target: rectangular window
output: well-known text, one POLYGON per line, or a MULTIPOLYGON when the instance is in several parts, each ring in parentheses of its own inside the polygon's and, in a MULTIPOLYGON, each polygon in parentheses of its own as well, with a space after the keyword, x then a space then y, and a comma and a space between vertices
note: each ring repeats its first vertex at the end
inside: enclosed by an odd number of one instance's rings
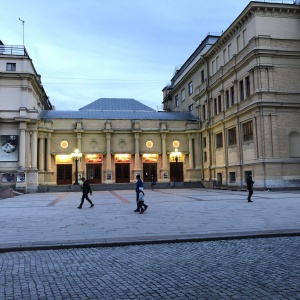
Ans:
POLYGON ((243 47, 247 46, 246 45, 246 29, 244 29, 242 33, 243 41, 243 47))
POLYGON ((218 112, 221 113, 222 109, 221 96, 220 94, 218 97, 218 112))
POLYGON ((250 122, 245 123, 242 125, 243 139, 244 142, 253 140, 253 126, 252 121, 248 121, 250 122))
POLYGON ((244 83, 242 79, 240 82, 239 80, 239 84, 240 96, 240 101, 243 101, 244 99, 244 83))
POLYGON ((235 101, 234 89, 233 85, 230 89, 231 104, 231 106, 234 105, 235 101))
POLYGON ((220 56, 216 57, 216 71, 218 71, 219 67, 219 57, 220 56))
POLYGON ((237 143, 236 132, 236 128, 232 128, 228 130, 228 145, 235 145, 237 143))
POLYGON ((202 105, 202 117, 204 121, 206 118, 206 109, 205 105, 202 105))
POLYGON ((178 107, 178 93, 175 97, 175 107, 178 107))
POLYGON ((185 101, 185 89, 182 89, 181 92, 181 100, 182 102, 185 101))
POLYGON ((246 93, 246 97, 247 99, 250 95, 250 79, 248 75, 245 79, 246 93))
POLYGON ((236 39, 237 47, 237 54, 240 50, 240 39, 241 41, 240 36, 239 34, 236 39))
POLYGON ((203 137, 203 148, 206 148, 207 144, 206 143, 206 137, 203 137))
POLYGON ((229 90, 227 90, 225 92, 226 104, 227 110, 230 106, 230 101, 229 94, 229 90))
POLYGON ((204 75, 204 70, 201 70, 201 82, 202 84, 205 80, 204 75))
POLYGON ((216 148, 222 148, 223 146, 223 142, 222 133, 218 133, 220 134, 216 134, 216 148))
POLYGON ((192 80, 189 84, 189 94, 190 96, 193 92, 193 84, 192 80))
POLYGON ((232 183, 236 182, 236 173, 234 172, 229 172, 229 179, 230 183, 232 183))
POLYGON ((6 66, 6 71, 16 71, 16 63, 7 63, 6 66))
POLYGON ((207 152, 205 151, 203 152, 204 158, 203 156, 204 162, 207 162, 207 152))
POLYGON ((194 104, 190 104, 192 105, 189 105, 189 111, 193 111, 194 109, 194 104))
POLYGON ((231 57, 231 49, 232 47, 230 43, 228 46, 228 61, 230 61, 231 57))
POLYGON ((226 47, 223 51, 223 56, 224 66, 226 64, 227 60, 227 50, 226 47))
POLYGON ((218 99, 214 98, 214 115, 217 115, 218 114, 217 105, 217 100, 218 99))

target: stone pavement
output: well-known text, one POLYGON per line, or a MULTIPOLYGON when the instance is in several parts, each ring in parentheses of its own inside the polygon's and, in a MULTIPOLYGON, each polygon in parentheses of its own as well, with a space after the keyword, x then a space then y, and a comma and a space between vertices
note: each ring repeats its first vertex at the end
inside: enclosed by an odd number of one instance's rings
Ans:
POLYGON ((104 246, 169 242, 192 241, 237 238, 300 235, 300 191, 278 192, 255 191, 252 204, 246 201, 247 193, 240 191, 198 189, 161 189, 159 190, 146 190, 146 203, 150 205, 144 215, 132 212, 136 208, 135 199, 135 192, 130 190, 108 191, 95 191, 91 197, 95 205, 94 209, 89 207, 89 203, 85 202, 82 209, 77 209, 82 193, 74 192, 46 193, 27 194, 0 200, 0 252, 17 250, 52 249, 97 246, 104 246))

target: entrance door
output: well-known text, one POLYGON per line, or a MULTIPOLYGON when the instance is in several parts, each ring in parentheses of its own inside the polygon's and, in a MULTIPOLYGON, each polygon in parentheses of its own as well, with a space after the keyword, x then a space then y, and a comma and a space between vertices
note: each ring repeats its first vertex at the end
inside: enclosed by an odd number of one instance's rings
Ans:
POLYGON ((63 164, 61 165, 57 165, 57 185, 72 184, 72 165, 70 164, 63 164))
POLYGON ((170 162, 170 180, 174 182, 183 182, 183 163, 181 162, 170 162))
POLYGON ((130 164, 124 163, 117 163, 115 166, 116 179, 116 183, 129 183, 130 181, 130 175, 129 177, 130 171, 130 164))
POLYGON ((87 164, 87 178, 91 184, 97 184, 101 183, 101 164, 87 164))
POLYGON ((153 174, 153 176, 155 183, 157 180, 157 164, 148 163, 144 163, 143 166, 143 178, 142 178, 144 182, 151 182, 151 178, 153 174))

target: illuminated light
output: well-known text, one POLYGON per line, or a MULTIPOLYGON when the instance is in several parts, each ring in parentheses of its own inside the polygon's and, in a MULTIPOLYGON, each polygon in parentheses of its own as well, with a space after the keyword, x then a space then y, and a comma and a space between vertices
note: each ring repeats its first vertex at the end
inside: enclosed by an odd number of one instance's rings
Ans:
POLYGON ((174 148, 178 148, 180 145, 179 141, 173 141, 173 146, 174 148))
POLYGON ((68 142, 66 141, 62 141, 60 144, 61 147, 63 148, 67 148, 68 146, 68 142))
POLYGON ((147 140, 146 145, 148 148, 152 148, 153 146, 153 142, 152 141, 148 141, 147 140))

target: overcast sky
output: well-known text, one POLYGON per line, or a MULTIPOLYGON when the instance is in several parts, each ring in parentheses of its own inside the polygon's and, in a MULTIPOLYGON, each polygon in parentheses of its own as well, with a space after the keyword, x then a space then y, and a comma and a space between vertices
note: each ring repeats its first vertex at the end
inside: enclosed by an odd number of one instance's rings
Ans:
POLYGON ((49 1, 33 0, 16 0, 12 1, 2 1, 0 12, 0 40, 7 45, 23 45, 23 26, 19 18, 24 20, 24 34, 25 46, 37 71, 41 76, 46 93, 57 110, 76 110, 100 98, 133 98, 155 109, 162 106, 162 90, 171 79, 176 66, 182 65, 194 51, 209 32, 220 32, 227 29, 248 4, 249 0, 143 0, 53 0, 49 1))

